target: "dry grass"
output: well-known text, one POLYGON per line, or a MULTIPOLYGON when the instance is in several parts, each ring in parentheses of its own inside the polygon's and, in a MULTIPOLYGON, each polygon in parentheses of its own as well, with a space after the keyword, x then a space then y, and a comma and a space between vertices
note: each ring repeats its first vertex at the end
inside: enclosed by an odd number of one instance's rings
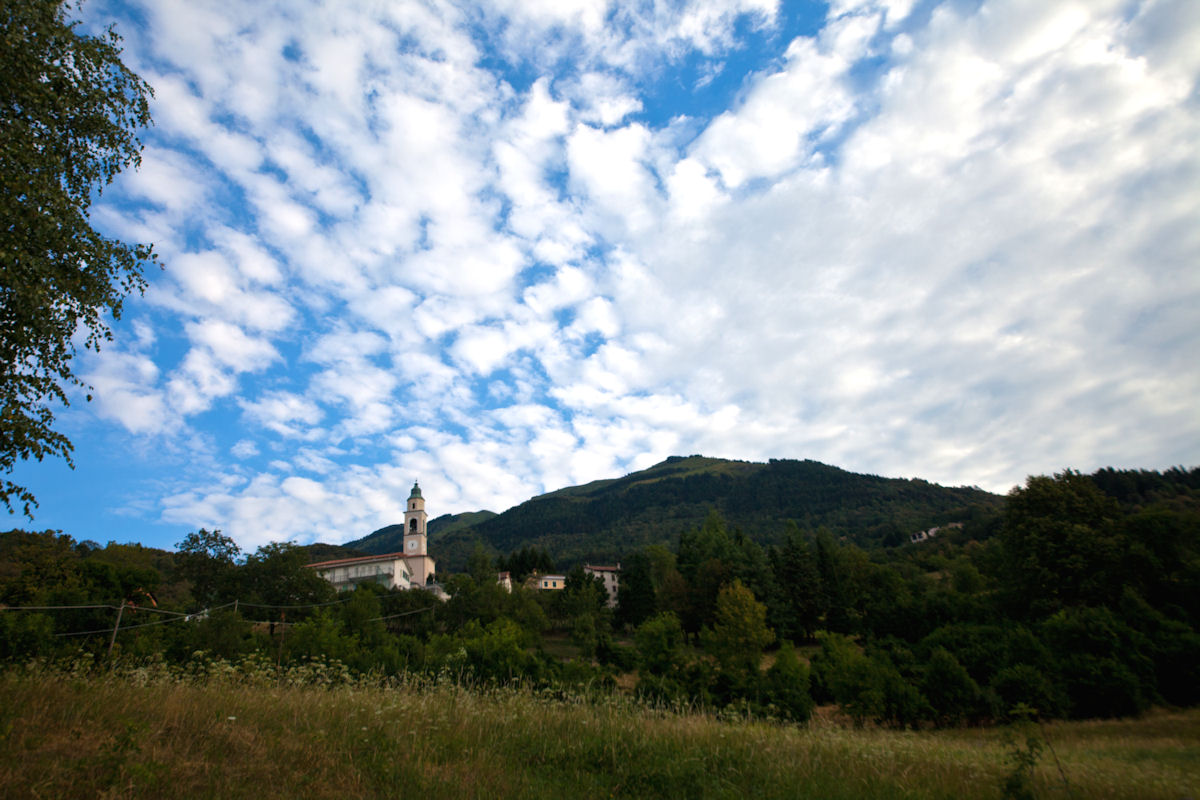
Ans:
MULTIPOLYGON (((452 684, 379 686, 309 677, 301 681, 232 670, 184 680, 161 669, 110 676, 12 671, 0 677, 0 783, 5 797, 179 797, 246 798, 525 797, 552 791, 568 797, 999 798, 1007 750, 1000 730, 967 730, 919 733, 849 728, 822 717, 806 728, 647 710, 620 699, 567 701, 521 690, 468 690, 452 684), (283 685, 290 681, 328 685, 283 685)), ((1044 728, 1067 784, 1047 751, 1033 781, 1038 797, 1170 799, 1195 796, 1200 782, 1200 712, 1157 713, 1140 720, 1057 724, 1044 728)))

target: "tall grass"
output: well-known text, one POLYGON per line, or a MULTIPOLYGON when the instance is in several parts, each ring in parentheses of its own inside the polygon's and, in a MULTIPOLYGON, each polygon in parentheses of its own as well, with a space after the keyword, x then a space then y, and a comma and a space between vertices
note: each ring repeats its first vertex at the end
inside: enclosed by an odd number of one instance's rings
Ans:
MULTIPOLYGON (((529 797, 553 792, 562 797, 998 798, 1010 767, 1011 743, 996 729, 916 732, 850 728, 828 721, 797 727, 696 713, 648 709, 617 697, 567 697, 515 688, 466 688, 454 681, 354 681, 333 664, 278 671, 261 664, 234 666, 217 663, 180 671, 162 665, 105 672, 44 667, 9 670, 0 677, 0 786, 5 797, 258 798, 529 797)), ((1157 713, 1140 720, 1052 724, 1037 732, 1053 745, 1033 770, 1030 786, 1037 797, 1179 799, 1196 793, 1200 783, 1200 712, 1157 713)))

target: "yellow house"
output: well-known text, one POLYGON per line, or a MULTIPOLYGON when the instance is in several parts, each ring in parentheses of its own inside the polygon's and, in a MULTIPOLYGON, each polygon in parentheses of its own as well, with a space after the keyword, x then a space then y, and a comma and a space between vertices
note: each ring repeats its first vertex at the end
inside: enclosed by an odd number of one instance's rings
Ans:
POLYGON ((566 579, 564 575, 549 575, 543 575, 538 577, 538 588, 549 590, 560 590, 564 588, 566 579))

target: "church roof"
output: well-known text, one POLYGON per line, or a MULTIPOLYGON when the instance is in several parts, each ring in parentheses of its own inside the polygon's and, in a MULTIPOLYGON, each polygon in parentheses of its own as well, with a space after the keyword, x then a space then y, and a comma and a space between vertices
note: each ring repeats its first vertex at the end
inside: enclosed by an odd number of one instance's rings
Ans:
POLYGON ((376 561, 392 561, 402 559, 410 559, 425 558, 428 556, 412 555, 408 555, 402 552, 338 559, 308 564, 307 566, 311 568, 327 568, 376 561))

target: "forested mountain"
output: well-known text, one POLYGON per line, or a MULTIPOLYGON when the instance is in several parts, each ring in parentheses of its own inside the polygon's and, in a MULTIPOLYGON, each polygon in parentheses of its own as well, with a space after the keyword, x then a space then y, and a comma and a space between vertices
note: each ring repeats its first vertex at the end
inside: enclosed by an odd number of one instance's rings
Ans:
MULTIPOLYGON (((920 529, 996 511, 1003 498, 976 488, 947 488, 916 479, 895 479, 854 473, 813 461, 777 460, 761 463, 693 456, 672 457, 653 467, 615 479, 598 481, 545 494, 498 514, 470 520, 459 514, 450 525, 435 527, 436 520, 430 523, 430 546, 443 570, 462 570, 476 541, 496 553, 509 553, 526 546, 544 548, 561 566, 588 560, 606 561, 651 543, 672 546, 683 531, 699 527, 712 509, 718 511, 731 526, 762 545, 781 543, 790 520, 806 531, 821 528, 861 546, 898 545, 920 529)), ((372 553, 395 551, 402 533, 390 526, 346 546, 372 553)))
MULTIPOLYGON (((403 547, 404 527, 401 522, 383 527, 360 539, 347 543, 345 547, 366 554, 381 554, 401 551, 403 547)), ((436 542, 458 531, 469 529, 496 516, 494 512, 483 510, 452 515, 446 514, 430 520, 427 525, 427 533, 431 542, 436 542)))

